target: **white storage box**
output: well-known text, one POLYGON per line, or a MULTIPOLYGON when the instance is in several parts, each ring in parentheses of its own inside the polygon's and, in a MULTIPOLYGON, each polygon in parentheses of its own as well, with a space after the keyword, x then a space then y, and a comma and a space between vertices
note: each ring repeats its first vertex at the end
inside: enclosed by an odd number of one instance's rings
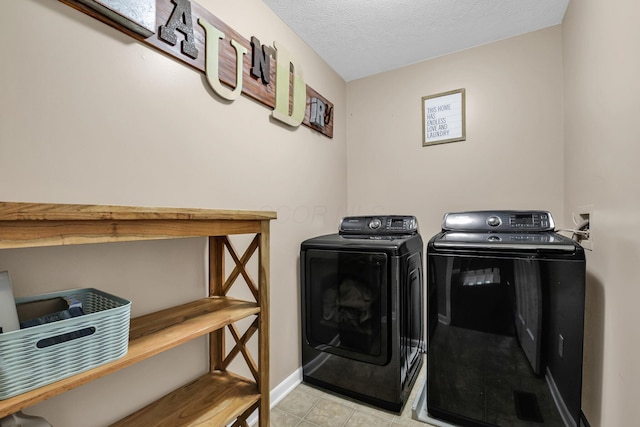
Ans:
POLYGON ((63 297, 68 297, 81 301, 84 315, 0 334, 0 401, 74 375, 122 357, 127 353, 131 302, 92 288, 64 291, 16 299, 16 304, 63 297))

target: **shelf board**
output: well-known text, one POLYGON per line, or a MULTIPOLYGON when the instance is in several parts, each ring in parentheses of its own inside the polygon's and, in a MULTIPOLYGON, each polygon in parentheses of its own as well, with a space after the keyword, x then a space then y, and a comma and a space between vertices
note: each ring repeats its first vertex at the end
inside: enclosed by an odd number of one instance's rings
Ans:
POLYGON ((216 371, 204 375, 192 382, 168 394, 138 411, 115 423, 111 427, 179 427, 206 425, 211 426, 223 426, 236 418, 257 403, 261 399, 256 383, 226 371, 216 371))
POLYGON ((276 218, 276 213, 271 211, 255 211, 185 208, 150 207, 99 205, 26 203, 22 202, 0 202, 0 221, 98 221, 116 221, 123 220, 127 221, 146 220, 188 220, 192 221, 205 220, 268 220, 276 218))
POLYGON ((128 352, 121 358, 73 376, 5 400, 0 400, 0 418, 75 388, 124 368, 193 339, 217 330, 246 317, 260 313, 260 309, 255 302, 249 302, 227 297, 210 297, 135 318, 131 320, 128 352))
POLYGON ((276 213, 269 211, 253 211, 122 206, 111 206, 68 204, 52 204, 5 202, 0 202, 0 249, 116 242, 214 236, 236 234, 259 233, 261 229, 261 222, 276 219, 276 213))

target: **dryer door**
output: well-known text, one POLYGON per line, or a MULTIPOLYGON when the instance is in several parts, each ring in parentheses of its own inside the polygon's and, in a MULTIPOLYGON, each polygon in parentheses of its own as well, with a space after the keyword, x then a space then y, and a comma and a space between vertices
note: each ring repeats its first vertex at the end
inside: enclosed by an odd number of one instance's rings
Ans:
POLYGON ((308 344, 317 350, 381 365, 387 364, 388 356, 387 345, 388 327, 387 304, 388 298, 387 274, 388 264, 387 254, 379 252, 363 252, 315 249, 306 251, 304 282, 303 307, 302 311, 304 332, 308 344))

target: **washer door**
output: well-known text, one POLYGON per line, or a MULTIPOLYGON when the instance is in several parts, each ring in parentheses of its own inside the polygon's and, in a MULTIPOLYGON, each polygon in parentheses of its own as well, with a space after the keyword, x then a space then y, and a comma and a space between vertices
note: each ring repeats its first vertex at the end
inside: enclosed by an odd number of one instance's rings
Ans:
POLYGON ((388 360, 387 342, 388 330, 387 302, 388 298, 387 273, 388 263, 387 254, 378 252, 360 252, 316 249, 306 251, 305 272, 303 288, 303 324, 305 337, 309 345, 317 350, 380 365, 386 364, 388 360))

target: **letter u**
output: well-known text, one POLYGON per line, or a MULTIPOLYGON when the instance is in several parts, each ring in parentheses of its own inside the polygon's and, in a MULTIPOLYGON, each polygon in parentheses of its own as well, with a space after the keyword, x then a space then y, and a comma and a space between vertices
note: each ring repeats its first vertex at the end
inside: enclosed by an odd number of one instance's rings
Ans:
POLYGON ((243 72, 243 57, 249 51, 233 39, 231 40, 231 44, 234 48, 236 52, 236 87, 232 90, 222 85, 219 79, 219 68, 218 64, 219 56, 219 40, 225 39, 225 34, 206 21, 198 18, 198 24, 204 28, 205 32, 205 43, 206 47, 205 66, 205 73, 209 84, 218 95, 228 100, 234 100, 241 94, 243 82, 242 76, 243 72))

